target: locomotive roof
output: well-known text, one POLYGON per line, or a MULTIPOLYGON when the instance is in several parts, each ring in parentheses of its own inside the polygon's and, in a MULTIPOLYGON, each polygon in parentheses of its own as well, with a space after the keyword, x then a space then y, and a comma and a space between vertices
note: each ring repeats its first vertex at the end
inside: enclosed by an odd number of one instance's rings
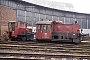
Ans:
POLYGON ((62 25, 63 22, 59 20, 54 20, 56 21, 39 21, 35 23, 38 24, 51 24, 52 22, 61 23, 62 25))
POLYGON ((37 22, 35 23, 37 24, 51 24, 52 21, 39 21, 37 22))
POLYGON ((8 21, 11 22, 17 22, 15 21, 8 21))

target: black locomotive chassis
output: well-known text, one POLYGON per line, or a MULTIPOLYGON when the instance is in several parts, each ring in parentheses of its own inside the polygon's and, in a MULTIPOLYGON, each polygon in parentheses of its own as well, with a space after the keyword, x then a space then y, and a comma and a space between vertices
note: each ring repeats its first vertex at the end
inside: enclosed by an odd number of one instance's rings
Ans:
POLYGON ((64 40, 62 41, 66 40, 77 43, 81 42, 81 40, 83 40, 89 37, 89 36, 86 35, 88 34, 84 34, 76 33, 78 34, 70 33, 57 33, 53 32, 52 35, 52 40, 64 40))
POLYGON ((28 40, 33 40, 34 38, 35 33, 31 32, 27 32, 27 34, 19 34, 17 38, 25 41, 28 40))

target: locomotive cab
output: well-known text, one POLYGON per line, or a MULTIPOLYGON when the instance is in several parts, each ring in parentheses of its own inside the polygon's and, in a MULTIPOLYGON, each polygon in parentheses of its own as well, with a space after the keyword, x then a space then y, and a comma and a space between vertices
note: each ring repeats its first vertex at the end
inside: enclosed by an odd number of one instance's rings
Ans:
POLYGON ((13 37, 12 36, 12 31, 16 30, 15 29, 16 21, 10 21, 8 22, 8 26, 9 38, 13 37))
POLYGON ((46 22, 48 21, 40 21, 36 23, 36 32, 37 30, 36 35, 36 40, 43 40, 47 41, 51 40, 51 21, 46 22))
POLYGON ((27 28, 27 23, 25 22, 17 21, 19 22, 13 21, 9 21, 8 24, 9 36, 9 37, 12 41, 12 39, 17 39, 25 41, 26 40, 30 40, 34 38, 34 33, 32 33, 32 29, 31 28, 27 28))

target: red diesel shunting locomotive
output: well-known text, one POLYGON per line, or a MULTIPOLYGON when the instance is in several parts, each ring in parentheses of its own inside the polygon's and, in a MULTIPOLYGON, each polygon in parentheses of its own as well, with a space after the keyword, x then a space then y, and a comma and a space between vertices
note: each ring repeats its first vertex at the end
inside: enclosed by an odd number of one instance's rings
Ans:
POLYGON ((56 40, 65 41, 63 40, 70 41, 76 43, 80 43, 81 41, 81 35, 79 29, 80 29, 80 25, 78 24, 64 24, 60 21, 38 21, 36 24, 36 40, 39 41, 44 41, 42 40, 49 41, 58 41, 56 40))
POLYGON ((9 37, 11 40, 16 39, 20 39, 24 41, 33 39, 34 37, 34 32, 33 34, 32 29, 28 28, 27 27, 27 22, 23 22, 19 21, 18 22, 14 21, 9 21, 8 24, 8 33, 9 37))

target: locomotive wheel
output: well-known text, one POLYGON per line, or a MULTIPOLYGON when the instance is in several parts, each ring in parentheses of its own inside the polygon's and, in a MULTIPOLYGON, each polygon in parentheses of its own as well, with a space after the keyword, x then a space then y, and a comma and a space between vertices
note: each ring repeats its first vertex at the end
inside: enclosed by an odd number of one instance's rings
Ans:
POLYGON ((41 42, 41 40, 36 40, 37 42, 41 42))
POLYGON ((22 41, 26 41, 26 37, 22 37, 22 39, 21 37, 22 41))
POLYGON ((72 43, 76 43, 77 44, 81 42, 81 40, 79 39, 72 39, 72 43), (75 42, 75 40, 76 40, 76 41, 75 42))

